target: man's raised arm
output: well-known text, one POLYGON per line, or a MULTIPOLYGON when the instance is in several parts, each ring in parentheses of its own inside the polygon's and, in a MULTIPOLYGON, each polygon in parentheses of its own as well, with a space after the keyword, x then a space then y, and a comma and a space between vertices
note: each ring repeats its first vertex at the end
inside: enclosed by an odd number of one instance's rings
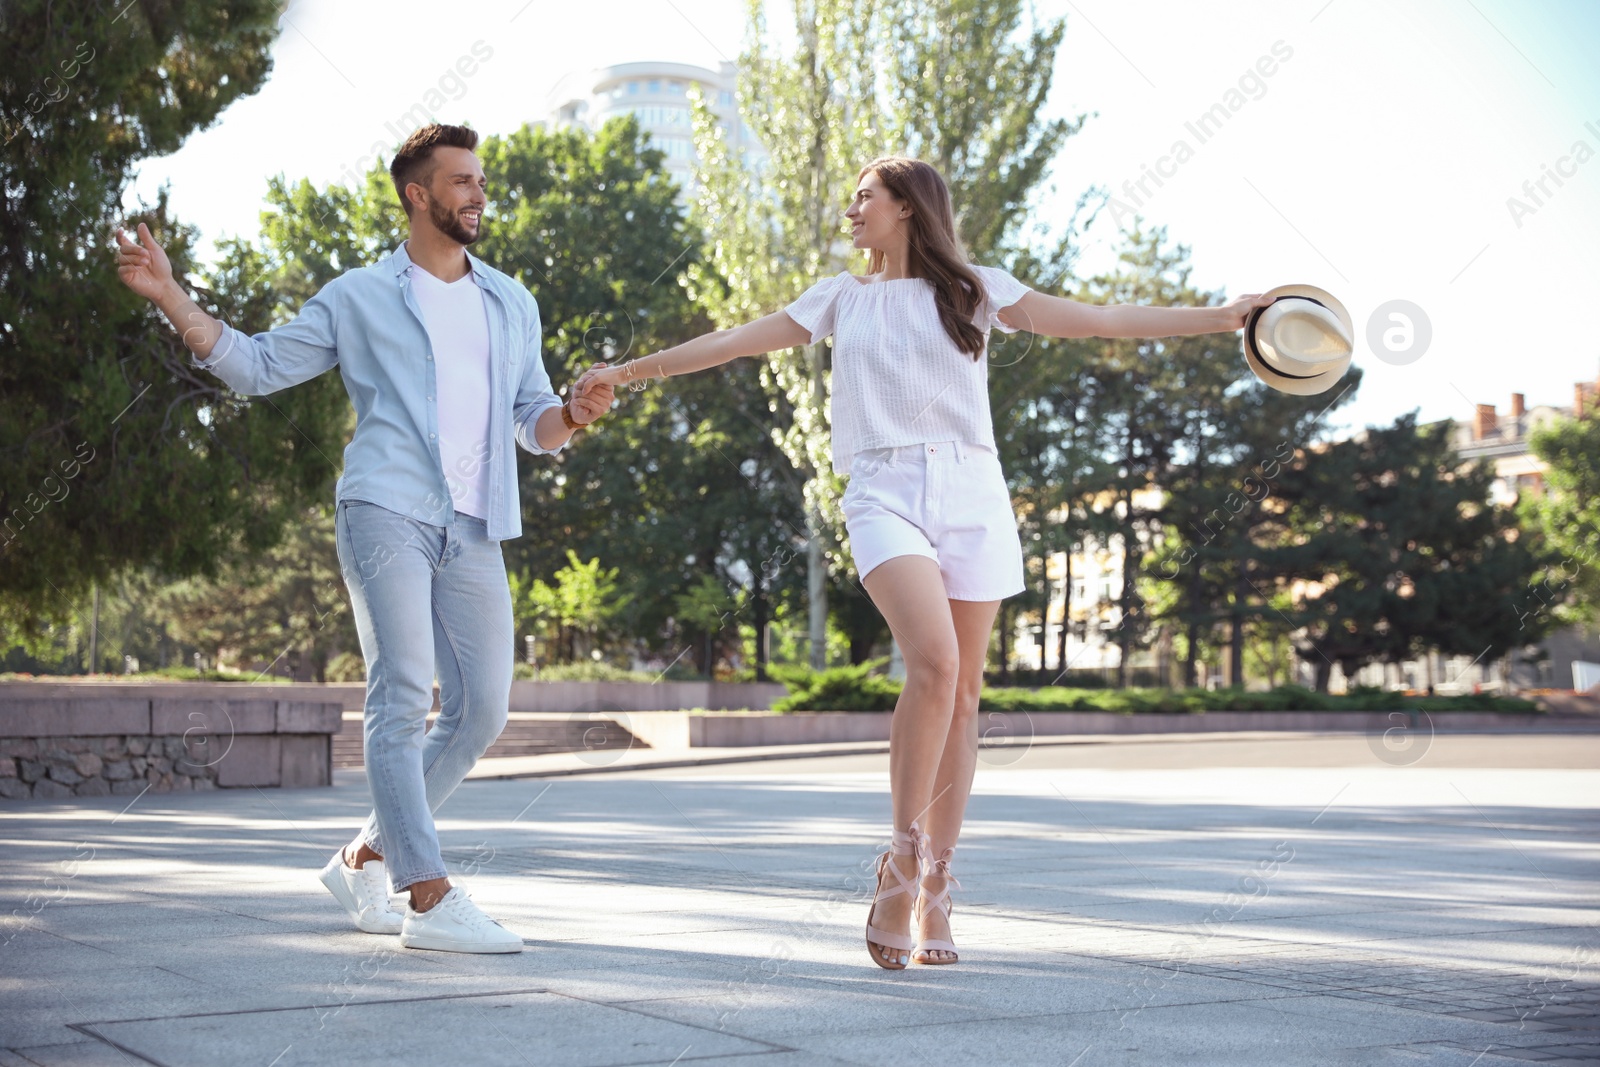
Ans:
POLYGON ((174 278, 169 258, 143 222, 138 225, 139 244, 133 243, 122 229, 118 228, 118 274, 124 284, 159 307, 203 368, 213 372, 235 391, 249 395, 262 395, 289 388, 337 365, 333 309, 326 287, 303 306, 298 317, 283 327, 251 337, 228 326, 204 311, 174 278))
POLYGON ((137 227, 141 244, 134 244, 120 227, 115 231, 119 243, 118 274, 123 283, 136 293, 155 303, 179 332, 186 346, 202 361, 209 356, 222 334, 222 324, 202 309, 175 280, 169 259, 160 245, 156 243, 146 224, 141 222, 137 227))

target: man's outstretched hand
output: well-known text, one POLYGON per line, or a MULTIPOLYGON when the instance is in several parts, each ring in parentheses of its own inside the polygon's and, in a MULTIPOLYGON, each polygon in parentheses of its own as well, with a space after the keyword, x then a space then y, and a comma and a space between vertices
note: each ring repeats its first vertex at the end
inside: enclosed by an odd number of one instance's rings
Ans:
POLYGON ((120 227, 115 231, 118 242, 118 274, 123 283, 136 293, 154 302, 169 291, 174 282, 170 261, 161 246, 155 241, 146 224, 141 222, 137 228, 139 243, 135 244, 120 227))
POLYGON ((583 424, 592 423, 607 411, 615 400, 614 389, 611 385, 598 382, 581 375, 574 383, 571 390, 570 404, 573 420, 583 424))

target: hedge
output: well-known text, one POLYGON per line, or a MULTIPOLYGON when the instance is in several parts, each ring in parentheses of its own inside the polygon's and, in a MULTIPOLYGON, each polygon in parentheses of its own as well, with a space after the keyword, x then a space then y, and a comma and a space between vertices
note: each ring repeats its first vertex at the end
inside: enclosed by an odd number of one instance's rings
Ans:
MULTIPOLYGON (((1325 694, 1299 686, 1287 685, 1265 691, 1228 688, 1215 690, 1142 688, 1104 689, 1049 687, 1031 689, 984 687, 979 708, 990 711, 1100 711, 1127 714, 1138 712, 1173 713, 1202 713, 1208 711, 1384 711, 1395 710, 1537 712, 1531 701, 1487 694, 1454 696, 1408 697, 1399 692, 1363 687, 1342 695, 1325 694)), ((815 672, 795 667, 773 668, 773 675, 789 689, 789 695, 773 703, 774 711, 892 711, 902 686, 877 672, 887 661, 880 659, 857 665, 815 672)))

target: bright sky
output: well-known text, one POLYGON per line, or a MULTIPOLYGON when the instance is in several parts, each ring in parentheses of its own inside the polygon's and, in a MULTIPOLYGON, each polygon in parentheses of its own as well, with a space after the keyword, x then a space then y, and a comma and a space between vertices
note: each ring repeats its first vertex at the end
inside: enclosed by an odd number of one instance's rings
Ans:
MULTIPOLYGON (((1191 248, 1197 284, 1236 294, 1296 281, 1325 287, 1343 301, 1354 319, 1366 381, 1341 426, 1382 424, 1417 406, 1425 419, 1471 416, 1471 402, 1493 403, 1505 413, 1512 392, 1524 392, 1529 404, 1571 404, 1574 381, 1600 375, 1600 337, 1594 329, 1600 239, 1600 4, 1590 0, 1238 0, 1211 6, 1185 0, 1037 0, 1040 18, 1068 18, 1048 110, 1052 115, 1096 114, 1062 154, 1037 221, 1059 228, 1082 189, 1100 184, 1191 248), (1395 299, 1408 301, 1426 315, 1432 334, 1427 349, 1406 364, 1367 342, 1368 320, 1395 299), (1217 103, 1229 111, 1226 121, 1200 135, 1188 128, 1217 103), (1165 176, 1137 188, 1147 166, 1165 176), (1513 196, 1531 209, 1512 214, 1513 196)), ((378 16, 366 5, 300 0, 288 7, 269 82, 172 156, 146 161, 128 200, 170 183, 175 210, 211 241, 224 234, 254 234, 268 176, 347 181, 375 142, 397 143, 388 127, 437 86, 453 99, 436 116, 494 134, 543 116, 549 89, 568 71, 646 59, 712 66, 741 51, 743 0, 501 0, 458 8, 394 0, 378 16), (453 67, 476 46, 482 60, 471 78, 452 80, 453 67)), ((1118 242, 1108 213, 1087 234, 1083 272, 1106 266, 1118 242)))

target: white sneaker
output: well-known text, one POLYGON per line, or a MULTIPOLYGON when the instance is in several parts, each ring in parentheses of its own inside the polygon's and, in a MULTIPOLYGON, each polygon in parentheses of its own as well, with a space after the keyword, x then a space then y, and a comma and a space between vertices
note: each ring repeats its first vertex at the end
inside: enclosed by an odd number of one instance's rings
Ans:
POLYGON ((452 887, 432 908, 420 913, 407 906, 400 938, 403 947, 474 953, 512 953, 524 950, 522 939, 485 914, 459 887, 452 887))
POLYGON ((396 934, 402 931, 404 917, 392 907, 388 893, 388 881, 383 860, 370 860, 359 870, 346 866, 342 848, 330 861, 319 876, 321 881, 344 907, 362 931, 378 934, 396 934))

